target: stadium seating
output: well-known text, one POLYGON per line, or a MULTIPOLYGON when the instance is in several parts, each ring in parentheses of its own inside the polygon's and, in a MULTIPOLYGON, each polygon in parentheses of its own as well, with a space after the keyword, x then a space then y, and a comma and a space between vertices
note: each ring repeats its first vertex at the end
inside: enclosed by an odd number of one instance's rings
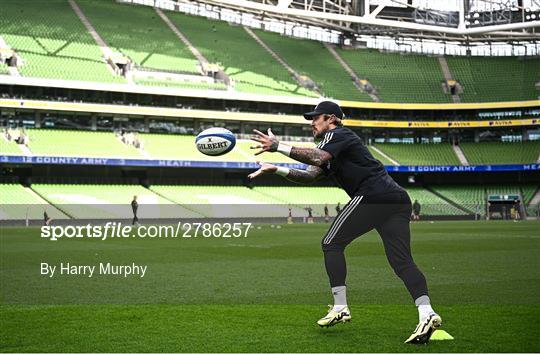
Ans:
POLYGON ((30 141, 28 146, 32 153, 36 155, 57 156, 99 157, 138 158, 144 158, 134 147, 124 144, 111 132, 97 132, 41 129, 28 130, 30 141))
POLYGON ((137 195, 139 206, 138 214, 140 218, 166 218, 199 217, 201 216, 166 199, 139 185, 127 185, 51 184, 33 184, 32 189, 59 209, 72 217, 82 219, 91 219, 132 218, 131 203, 133 196, 137 195))
POLYGON ((226 90, 227 86, 222 83, 209 83, 199 82, 179 81, 160 79, 151 78, 138 78, 134 79, 134 82, 139 85, 159 87, 179 88, 186 89, 214 90, 226 90))
POLYGON ((278 204, 284 204, 271 196, 256 192, 255 190, 240 186, 208 186, 194 185, 172 186, 151 186, 151 190, 176 202, 191 210, 207 217, 237 217, 241 216, 245 219, 249 217, 286 217, 287 213, 287 206, 278 204))
POLYGON ((0 63, 0 74, 9 74, 8 66, 4 63, 0 63))
POLYGON ((521 194, 521 189, 519 185, 486 185, 486 193, 489 197, 489 195, 500 194, 500 195, 507 194, 521 194))
POLYGON ((403 165, 460 165, 460 161, 455 154, 449 143, 429 144, 415 144, 393 143, 388 143, 382 144, 378 143, 373 145, 399 163, 403 165))
POLYGON ((536 163, 540 154, 540 141, 531 141, 529 142, 512 143, 494 142, 470 143, 461 143, 460 146, 470 164, 501 164, 524 163, 536 163))
MULTIPOLYGON (((139 133, 138 138, 144 143, 144 152, 122 142, 111 132, 99 132, 64 130, 31 129, 28 132, 30 138, 29 149, 34 155, 57 156, 139 158, 172 159, 200 161, 240 161, 253 162, 259 159, 250 148, 254 144, 249 140, 237 140, 237 145, 231 152, 223 156, 213 157, 202 155, 196 148, 193 135, 153 134, 139 133)), ((393 165, 390 161, 373 149, 375 147, 402 165, 459 165, 460 163, 451 146, 446 143, 432 144, 377 143, 368 147, 375 157, 386 165, 393 165)), ((540 151, 540 141, 519 143, 462 143, 461 146, 470 164, 535 163, 540 151)), ((0 151, 4 154, 21 155, 23 151, 13 142, 9 142, 2 138, 0 142, 0 151)), ((263 154, 260 159, 267 162, 288 163, 294 163, 295 161, 281 154, 263 154)), ((314 143, 304 142, 292 142, 296 146, 314 147, 314 143)))
POLYGON ((152 8, 144 6, 120 5, 112 0, 98 0, 96 1, 79 1, 80 5, 87 17, 111 49, 127 56, 133 60, 135 64, 147 68, 199 74, 197 60, 190 51, 188 47, 181 42, 152 8))
MULTIPOLYGON (((239 161, 254 162, 260 159, 267 162, 293 163, 295 161, 281 154, 265 154, 258 158, 254 157, 254 152, 249 148, 254 144, 249 140, 237 140, 237 145, 231 152, 225 155, 213 157, 205 156, 196 149, 195 140, 195 136, 183 135, 147 134, 139 134, 139 138, 144 142, 144 148, 147 153, 154 158, 167 159, 175 159, 201 161, 239 161)), ((307 143, 294 143, 298 146, 313 146, 313 144, 307 143)))
POLYGON ((474 186, 452 185, 444 185, 442 186, 430 186, 433 190, 459 205, 464 207, 473 212, 475 209, 476 204, 484 205, 486 200, 486 192, 485 187, 481 186, 474 186))
POLYGON ((269 32, 260 31, 256 31, 257 35, 281 57, 301 75, 306 75, 317 84, 325 96, 356 101, 373 101, 367 94, 360 91, 355 87, 351 78, 338 62, 324 46, 319 42, 308 40, 296 39, 269 32))
POLYGON ((236 91, 273 95, 298 95, 316 97, 315 93, 301 87, 281 65, 240 26, 232 26, 224 22, 207 20, 203 18, 168 12, 169 17, 200 52, 212 63, 219 63, 225 71, 235 82, 234 86, 236 91))
POLYGON ((367 145, 368 149, 376 159, 377 159, 385 165, 390 166, 394 165, 393 164, 389 159, 382 155, 370 145, 367 145))
POLYGON ((342 208, 350 199, 346 193, 342 189, 335 187, 313 187, 297 186, 288 188, 280 187, 255 187, 254 190, 268 196, 272 196, 281 202, 294 207, 293 216, 308 216, 307 212, 304 208, 311 207, 313 210, 313 216, 324 216, 324 206, 328 205, 329 211, 331 216, 335 216, 335 206, 340 202, 342 208))
POLYGON ((433 190, 459 205, 466 208, 473 213, 477 204, 481 204, 481 215, 485 212, 484 208, 488 195, 493 194, 521 194, 525 205, 529 204, 539 186, 534 184, 514 185, 489 185, 475 186, 452 185, 436 186, 430 186, 433 190))
MULTIPOLYGON (((108 67, 99 48, 66 0, 50 0, 45 7, 40 1, 27 2, 23 8, 15 0, 2 3, 0 36, 24 59, 19 69, 23 76, 57 79, 121 83, 126 83, 125 78, 113 74, 108 67)), ((287 70, 283 67, 239 26, 175 12, 165 13, 211 63, 220 63, 233 81, 235 91, 272 95, 293 95, 317 97, 317 93, 300 86, 287 70)), ((199 74, 198 61, 184 43, 180 41, 151 7, 120 4, 112 0, 78 1, 84 13, 112 50, 129 56, 137 66, 147 69, 199 74)), ((445 79, 436 57, 406 54, 384 53, 371 49, 337 50, 338 53, 360 77, 368 79, 383 102, 451 102, 451 97, 442 91, 441 82, 445 79)), ((535 83, 540 73, 540 63, 536 58, 496 57, 446 57, 452 77, 461 83, 464 91, 460 95, 463 102, 530 100, 539 98, 535 83)), ((278 34, 256 30, 257 35, 299 73, 307 75, 316 83, 325 96, 356 101, 372 101, 368 95, 357 90, 348 74, 320 42, 284 37, 278 34)), ((135 82, 141 85, 219 90, 224 89, 224 84, 213 85, 178 82, 167 80, 137 78, 135 82)), ((8 73, 7 66, 1 64, 0 74, 8 73)))
POLYGON ((426 189, 418 187, 407 187, 407 190, 413 203, 416 199, 421 205, 421 215, 466 215, 470 213, 464 211, 449 203, 445 200, 441 198, 437 195, 426 189))
POLYGON ((165 159, 198 160, 232 161, 241 161, 247 159, 239 151, 237 148, 224 156, 210 157, 204 155, 197 150, 195 142, 195 136, 187 135, 145 134, 139 134, 139 138, 144 142, 144 149, 148 154, 154 158, 165 159))
POLYGON ((126 82, 123 78, 114 76, 107 68, 99 48, 66 0, 51 0, 46 2, 38 1, 30 1, 22 3, 17 1, 6 1, 2 2, 0 14, 0 34, 3 38, 22 58, 24 63, 19 69, 23 76, 57 79, 108 82, 126 82))
POLYGON ((11 155, 21 155, 22 151, 19 147, 14 141, 10 141, 6 140, 3 136, 0 136, 0 154, 11 155))
POLYGON ((444 80, 444 76, 437 59, 434 57, 393 53, 382 53, 377 50, 366 49, 358 50, 339 50, 340 54, 360 77, 366 79, 377 89, 378 95, 383 102, 451 102, 451 96, 444 93, 441 84, 444 80))
MULTIPOLYGON (((315 218, 323 216, 324 205, 328 205, 331 216, 335 216, 335 205, 341 203, 342 209, 350 199, 342 189, 335 187, 296 186, 292 187, 276 186, 256 186, 252 188, 241 186, 195 185, 154 185, 147 189, 139 185, 51 184, 33 184, 31 189, 17 184, 0 184, 0 219, 24 219, 28 215, 28 219, 42 219, 44 210, 54 219, 70 217, 88 219, 108 219, 115 218, 128 219, 132 217, 130 204, 133 196, 138 195, 139 217, 148 219, 163 218, 238 217, 286 217, 290 207, 294 217, 307 217, 306 207, 312 207, 315 218)), ((486 197, 491 194, 522 194, 526 208, 538 188, 534 183, 524 185, 489 185, 485 186, 441 185, 428 187, 437 194, 420 187, 406 187, 412 201, 418 200, 422 207, 421 215, 442 216, 460 216, 471 215, 476 211, 476 206, 480 204, 480 214, 484 216, 486 197)), ((534 216, 535 206, 529 206, 528 211, 534 216)))
POLYGON ((529 204, 532 200, 536 192, 540 187, 540 185, 538 184, 524 184, 526 185, 521 185, 521 190, 523 198, 525 204, 529 204))
POLYGON ((538 92, 535 88, 535 84, 540 74, 540 61, 536 58, 527 59, 512 57, 447 57, 448 65, 454 79, 458 80, 463 86, 463 93, 460 95, 463 102, 511 101, 520 100, 529 100, 538 99, 538 92))
POLYGON ((48 216, 54 219, 63 219, 68 218, 56 208, 49 204, 32 190, 19 184, 0 184, 0 220, 19 220, 28 218, 29 219, 44 219, 44 212, 46 212, 48 216))

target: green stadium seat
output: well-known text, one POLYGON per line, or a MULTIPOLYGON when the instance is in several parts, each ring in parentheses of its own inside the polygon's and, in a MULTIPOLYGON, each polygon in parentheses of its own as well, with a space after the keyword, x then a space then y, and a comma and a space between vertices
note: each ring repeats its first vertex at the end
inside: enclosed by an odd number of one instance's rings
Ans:
POLYGON ((300 86, 282 66, 240 26, 232 26, 224 22, 204 19, 200 17, 190 16, 179 13, 168 12, 167 14, 179 29, 202 54, 212 63, 219 63, 223 68, 225 72, 235 83, 235 90, 241 92, 274 95, 295 95, 317 97, 315 93, 300 86))
POLYGON ((359 49, 357 50, 342 50, 338 52, 360 77, 368 80, 377 90, 382 102, 411 103, 421 103, 452 102, 451 96, 443 92, 441 83, 445 79, 438 60, 434 57, 408 54, 388 53, 382 53, 377 50, 369 49, 359 49))
POLYGON ((9 74, 9 67, 4 63, 0 63, 0 74, 9 74))
POLYGON ((23 6, 19 1, 2 1, 0 16, 0 35, 22 58, 24 64, 18 69, 23 76, 55 79, 121 83, 125 82, 124 78, 113 75, 108 69, 100 50, 66 0, 51 0, 46 2, 36 1, 25 2, 23 6))
POLYGON ((137 195, 139 206, 138 215, 140 219, 200 217, 201 215, 180 206, 166 199, 139 185, 110 185, 74 184, 33 184, 32 189, 67 214, 78 219, 132 219, 131 203, 133 196, 137 195))
POLYGON ((540 141, 531 141, 529 142, 521 142, 517 143, 503 142, 460 143, 460 146, 470 164, 501 164, 524 163, 533 163, 537 162, 540 155, 540 141))
POLYGON ((458 80, 461 84, 463 88, 463 92, 460 96, 463 102, 474 102, 507 101, 530 100, 538 99, 538 92, 535 88, 535 84, 540 75, 540 60, 533 58, 528 59, 512 57, 447 57, 448 65, 454 79, 458 80))
POLYGON ((211 83, 197 82, 182 81, 182 82, 171 80, 148 78, 138 78, 134 79, 134 82, 139 85, 158 87, 178 88, 185 89, 211 90, 227 90, 227 86, 222 83, 211 83))
POLYGON ((57 156, 90 157, 130 158, 143 158, 143 155, 132 146, 123 143, 111 132, 97 132, 42 129, 32 129, 27 131, 30 138, 29 148, 34 155, 57 156))
POLYGON ((356 101, 372 101, 371 97, 357 89, 348 73, 343 69, 339 63, 324 46, 322 43, 314 41, 288 37, 273 33, 258 30, 256 33, 260 38, 301 75, 306 75, 314 81, 319 87, 325 96, 356 101))
POLYGON ((44 220, 44 212, 46 212, 48 216, 54 219, 65 219, 68 217, 51 205, 32 190, 19 184, 0 184, 0 220, 23 220, 27 219, 32 220, 39 219, 44 220))
POLYGON ((23 153, 19 146, 18 146, 16 142, 12 141, 9 141, 2 136, 0 136, 0 155, 23 155, 23 153))
POLYGON ((199 73, 197 60, 186 45, 176 36, 152 8, 147 6, 121 5, 112 0, 96 0, 92 1, 79 1, 79 5, 87 17, 111 49, 128 56, 139 66, 151 69, 182 72, 195 74, 199 73))
POLYGON ((435 216, 446 215, 466 215, 470 213, 464 211, 458 208, 439 196, 426 189, 418 187, 407 187, 407 191, 413 203, 416 199, 421 205, 421 215, 431 215, 435 216))
POLYGON ((460 161, 455 154, 450 144, 446 143, 418 144, 392 143, 378 143, 373 145, 393 159, 403 165, 460 165, 460 161))

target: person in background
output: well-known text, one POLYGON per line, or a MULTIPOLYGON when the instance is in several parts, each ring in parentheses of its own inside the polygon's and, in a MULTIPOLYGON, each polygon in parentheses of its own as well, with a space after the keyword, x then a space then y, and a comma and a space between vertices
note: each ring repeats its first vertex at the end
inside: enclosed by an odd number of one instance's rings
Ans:
POLYGON ((513 207, 514 215, 514 221, 517 221, 521 219, 520 210, 520 201, 518 200, 517 199, 514 203, 514 209, 513 207))
POLYGON ((412 214, 413 220, 414 221, 419 221, 420 219, 421 206, 417 199, 415 200, 412 206, 413 212, 413 216, 412 214))
POLYGON ((289 206, 288 210, 288 214, 287 223, 289 224, 293 224, 292 214, 292 210, 289 206))
POLYGON ((338 203, 335 209, 336 209, 336 216, 340 214, 339 213, 341 212, 341 206, 339 201, 338 203))
POLYGON ((325 222, 328 223, 330 218, 329 215, 329 211, 328 206, 329 205, 325 204, 324 209, 325 222))
POLYGON ((53 219, 49 217, 46 211, 44 211, 44 226, 49 226, 51 224, 52 220, 53 219))
POLYGON ((137 200, 137 196, 135 195, 132 200, 131 205, 133 213, 133 216, 132 225, 139 225, 139 220, 137 216, 138 204, 137 200))
POLYGON ((307 223, 312 224, 314 222, 312 213, 312 209, 311 206, 308 206, 306 209, 308 213, 307 223))
POLYGON ((475 208, 475 220, 480 220, 481 218, 481 207, 480 203, 476 203, 475 208))

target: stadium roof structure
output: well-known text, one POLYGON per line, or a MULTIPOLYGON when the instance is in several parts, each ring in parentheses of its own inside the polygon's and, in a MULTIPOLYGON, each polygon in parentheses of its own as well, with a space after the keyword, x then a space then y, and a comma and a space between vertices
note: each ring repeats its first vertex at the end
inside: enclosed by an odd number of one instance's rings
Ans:
MULTIPOLYGON (((462 42, 521 41, 537 41, 540 37, 540 0, 440 0, 436 1, 422 0, 197 0, 196 3, 222 7, 256 15, 261 18, 288 21, 335 30, 352 35, 378 35, 421 38, 462 42)), ((176 3, 194 3, 188 0, 175 0, 176 3)), ((153 0, 160 3, 168 0, 153 0)))

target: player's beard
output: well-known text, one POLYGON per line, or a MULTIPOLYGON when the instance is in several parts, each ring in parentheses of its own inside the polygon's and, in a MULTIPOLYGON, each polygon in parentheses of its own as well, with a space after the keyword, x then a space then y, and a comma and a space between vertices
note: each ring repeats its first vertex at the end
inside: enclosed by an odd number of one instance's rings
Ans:
POLYGON ((326 132, 327 131, 323 131, 319 132, 318 130, 313 129, 313 135, 315 139, 319 139, 323 137, 326 132))

